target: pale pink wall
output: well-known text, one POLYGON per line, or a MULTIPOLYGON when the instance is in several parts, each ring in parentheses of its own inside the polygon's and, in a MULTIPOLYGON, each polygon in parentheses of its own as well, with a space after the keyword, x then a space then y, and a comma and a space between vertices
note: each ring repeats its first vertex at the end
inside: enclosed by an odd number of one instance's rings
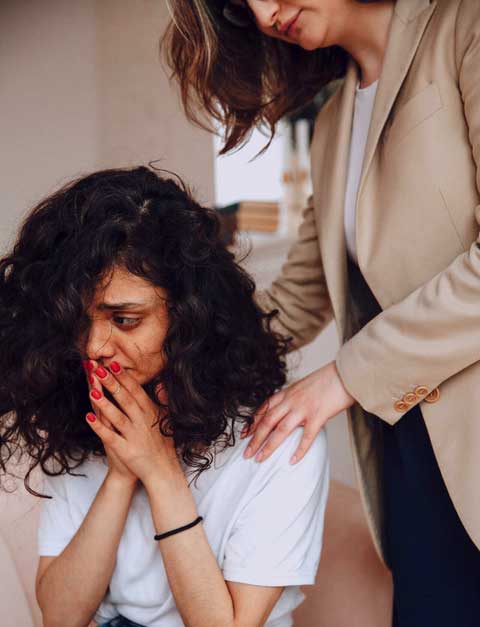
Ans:
POLYGON ((165 1, 134 1, 102 0, 96 3, 97 27, 101 35, 97 39, 97 88, 99 123, 99 156, 101 164, 107 166, 113 163, 129 164, 158 159, 162 160, 155 166, 176 171, 193 186, 200 201, 212 203, 214 199, 213 184, 213 139, 211 135, 199 130, 187 122, 181 108, 173 86, 169 84, 166 72, 160 64, 158 47, 160 34, 164 28, 168 15, 165 1))
POLYGON ((0 215, 1 243, 11 238, 11 226, 16 223, 27 207, 55 187, 64 179, 95 166, 98 152, 97 114, 95 76, 95 52, 96 30, 94 0, 83 0, 79 2, 62 2, 58 0, 3 0, 0 4, 0 82, 1 86, 0 109, 0 190, 1 196, 0 215))
POLYGON ((204 202, 213 202, 213 137, 189 125, 180 109, 174 88, 169 84, 158 55, 158 39, 167 19, 166 3, 150 0, 129 2, 114 0, 67 2, 60 0, 1 0, 0 5, 0 195, 0 246, 11 239, 12 227, 31 204, 66 180, 96 168, 132 165, 162 158, 160 166, 176 171, 192 184, 204 202))

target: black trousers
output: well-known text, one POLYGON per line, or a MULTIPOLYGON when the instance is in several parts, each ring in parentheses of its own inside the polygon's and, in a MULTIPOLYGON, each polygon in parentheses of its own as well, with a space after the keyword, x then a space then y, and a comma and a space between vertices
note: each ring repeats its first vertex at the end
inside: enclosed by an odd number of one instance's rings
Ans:
MULTIPOLYGON (((385 517, 385 537, 387 556, 394 582, 393 627, 480 627, 480 552, 466 532, 454 508, 443 481, 431 444, 419 405, 409 410, 393 427, 379 418, 375 427, 381 430, 381 448, 383 490, 385 517)), ((357 266, 349 262, 350 295, 357 322, 360 328, 381 310, 357 266)), ((472 499, 480 499, 480 461, 479 457, 479 494, 471 494, 472 499)))

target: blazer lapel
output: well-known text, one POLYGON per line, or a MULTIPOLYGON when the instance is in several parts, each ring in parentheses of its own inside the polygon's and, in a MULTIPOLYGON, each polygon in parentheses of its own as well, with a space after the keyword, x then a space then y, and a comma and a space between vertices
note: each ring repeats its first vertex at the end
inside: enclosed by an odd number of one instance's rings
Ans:
MULTIPOLYGON (((360 199, 381 134, 399 91, 410 67, 424 32, 437 4, 437 0, 397 0, 381 74, 376 95, 374 108, 367 141, 358 193, 358 199, 360 199)), ((360 203, 357 202, 357 249, 360 266, 365 270, 365 263, 362 264, 362 259, 366 260, 366 256, 362 255, 360 235, 363 229, 368 229, 369 221, 373 218, 370 214, 359 210, 360 203)))
MULTIPOLYGON (((320 247, 326 280, 337 323, 341 342, 348 333, 346 312, 348 283, 347 256, 344 228, 344 206, 355 92, 358 79, 358 65, 351 59, 346 76, 337 99, 337 108, 330 119, 323 122, 330 124, 327 141, 313 142, 311 152, 314 201, 317 213, 320 247), (331 152, 326 155, 316 153, 326 150, 331 152)), ((364 159, 358 197, 360 197, 383 128, 412 61, 426 27, 436 5, 436 0, 397 0, 382 71, 376 96, 364 159)), ((367 231, 372 216, 366 205, 360 215, 357 203, 357 250, 360 266, 364 270, 360 248, 361 240, 358 236, 362 223, 367 231)))

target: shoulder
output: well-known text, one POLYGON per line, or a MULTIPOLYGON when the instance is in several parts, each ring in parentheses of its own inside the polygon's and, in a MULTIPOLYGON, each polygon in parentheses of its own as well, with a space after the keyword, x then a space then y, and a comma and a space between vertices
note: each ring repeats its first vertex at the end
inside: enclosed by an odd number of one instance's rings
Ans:
POLYGON ((282 444, 263 464, 269 465, 273 468, 289 472, 302 472, 307 471, 314 474, 320 475, 328 459, 326 431, 323 428, 317 435, 312 444, 309 450, 300 462, 292 465, 291 460, 299 445, 304 431, 303 427, 297 427, 286 439, 282 444))
POLYGON ((454 11, 456 26, 456 41, 457 45, 468 45, 468 41, 461 42, 461 37, 466 35, 468 33, 480 33, 480 26, 479 22, 480 18, 480 2, 477 0, 455 0, 454 6, 449 7, 450 11, 454 11))
POLYGON ((236 436, 234 445, 221 448, 214 456, 214 467, 216 471, 233 470, 243 477, 250 476, 270 475, 279 471, 296 472, 306 469, 321 473, 324 466, 328 462, 327 439, 324 428, 319 432, 304 458, 299 462, 292 464, 291 460, 299 445, 303 434, 303 427, 297 427, 265 461, 258 462, 253 458, 245 458, 244 453, 250 442, 250 438, 241 439, 236 436))
POLYGON ((477 0, 456 0, 457 6, 455 28, 455 44, 456 64, 461 76, 461 85, 462 83, 462 78, 474 83, 475 88, 477 83, 477 66, 480 59, 480 2, 477 0))
MULTIPOLYGON (((320 480, 325 474, 328 464, 327 440, 325 429, 319 432, 305 456, 298 463, 290 463, 300 443, 303 433, 303 427, 297 427, 265 461, 258 462, 253 458, 245 459, 244 463, 249 464, 252 472, 255 476, 255 481, 259 484, 267 482, 274 477, 285 477, 280 481, 287 480, 289 475, 299 481, 301 477, 309 477, 310 481, 320 480)), ((248 442, 241 448, 245 449, 248 442)))

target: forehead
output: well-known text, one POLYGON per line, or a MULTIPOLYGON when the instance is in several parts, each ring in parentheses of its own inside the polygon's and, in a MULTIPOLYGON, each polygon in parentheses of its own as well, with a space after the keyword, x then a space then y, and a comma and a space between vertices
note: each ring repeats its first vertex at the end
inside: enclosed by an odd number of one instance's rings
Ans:
POLYGON ((139 300, 153 304, 166 298, 166 292, 162 288, 153 285, 145 279, 134 274, 122 267, 117 266, 112 269, 102 280, 96 287, 94 295, 94 303, 97 304, 101 302, 126 302, 135 300, 139 300))

